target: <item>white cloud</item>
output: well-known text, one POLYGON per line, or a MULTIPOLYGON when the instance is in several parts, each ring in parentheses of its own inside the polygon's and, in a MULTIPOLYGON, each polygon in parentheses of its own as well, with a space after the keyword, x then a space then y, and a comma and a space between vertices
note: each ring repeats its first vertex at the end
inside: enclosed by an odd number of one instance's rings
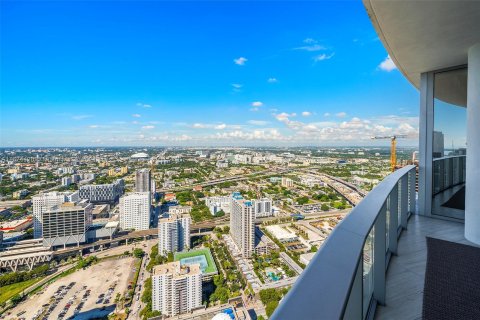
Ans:
POLYGON ((248 59, 244 57, 240 57, 238 58, 233 60, 235 64, 242 66, 246 64, 245 63, 249 60, 248 59))
POLYGON ((307 38, 302 41, 307 44, 311 44, 318 43, 318 41, 312 38, 307 38))
POLYGON ((336 116, 340 118, 342 118, 346 117, 347 113, 346 115, 346 112, 338 112, 340 113, 336 113, 336 116))
POLYGON ((318 56, 313 57, 313 59, 315 62, 327 60, 331 59, 334 55, 336 53, 327 54, 323 53, 325 54, 316 55, 318 56))
POLYGON ((259 108, 264 105, 261 101, 254 101, 256 102, 252 102, 251 106, 253 107, 249 110, 251 111, 255 111, 253 112, 259 111, 259 108))
POLYGON ((270 83, 277 83, 278 81, 275 77, 271 77, 267 79, 267 82, 270 83))
POLYGON ((144 127, 143 125, 141 129, 144 130, 148 130, 153 129, 156 127, 152 125, 145 125, 144 127))
POLYGON ((90 125, 89 128, 97 128, 100 126, 98 125, 90 125))
POLYGON ((226 124, 222 123, 223 124, 215 125, 214 128, 216 130, 222 130, 226 128, 227 126, 226 124))
POLYGON ((228 128, 231 129, 237 129, 241 128, 241 125, 228 125, 224 123, 217 124, 201 123, 194 123, 194 124, 190 126, 195 129, 206 129, 223 130, 228 128))
POLYGON ((71 117, 73 118, 71 119, 76 120, 82 120, 94 117, 91 115, 75 115, 71 117))
POLYGON ((139 118, 142 116, 139 114, 132 114, 132 117, 139 118))
POLYGON ((258 120, 249 120, 248 123, 252 125, 261 126, 267 125, 268 123, 268 121, 258 120))
POLYGON ((145 104, 141 102, 138 102, 136 105, 136 106, 146 108, 151 108, 152 106, 153 105, 147 104, 145 104))
POLYGON ((389 55, 384 59, 386 60, 382 61, 378 67, 382 70, 389 72, 393 70, 398 69, 389 55))
POLYGON ((132 121, 132 124, 139 124, 139 122, 135 120, 136 121, 132 121))
POLYGON ((235 83, 231 84, 234 89, 240 89, 244 86, 241 84, 240 84, 235 83))
POLYGON ((327 113, 324 113, 324 117, 329 117, 331 114, 329 112, 325 112, 327 113))
POLYGON ((377 135, 387 135, 398 134, 407 135, 408 139, 415 139, 418 135, 418 118, 412 119, 410 117, 390 116, 386 116, 368 119, 362 119, 355 117, 347 121, 330 121, 306 123, 306 122, 290 120, 291 115, 287 113, 283 113, 274 115, 278 121, 284 124, 286 128, 292 131, 292 135, 286 136, 293 141, 327 141, 331 142, 338 141, 358 142, 362 144, 372 143, 370 138, 377 135), (391 120, 391 124, 387 123, 391 120))
POLYGON ((323 50, 327 49, 319 44, 318 45, 318 41, 312 38, 307 38, 302 41, 307 45, 303 46, 294 48, 294 50, 300 50, 312 52, 317 51, 323 50))
POLYGON ((312 113, 308 111, 303 111, 302 114, 302 116, 307 117, 312 115, 312 113))
POLYGON ((194 123, 192 126, 193 128, 198 129, 202 129, 207 128, 207 125, 200 123, 194 123))

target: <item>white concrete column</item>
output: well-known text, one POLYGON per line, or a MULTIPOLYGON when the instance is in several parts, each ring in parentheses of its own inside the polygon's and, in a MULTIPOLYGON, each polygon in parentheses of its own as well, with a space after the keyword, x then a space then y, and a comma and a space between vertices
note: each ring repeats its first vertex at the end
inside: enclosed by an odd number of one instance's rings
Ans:
POLYGON ((480 42, 470 48, 468 52, 468 75, 467 98, 467 146, 466 169, 465 221, 465 238, 474 243, 480 245, 480 124, 480 42))

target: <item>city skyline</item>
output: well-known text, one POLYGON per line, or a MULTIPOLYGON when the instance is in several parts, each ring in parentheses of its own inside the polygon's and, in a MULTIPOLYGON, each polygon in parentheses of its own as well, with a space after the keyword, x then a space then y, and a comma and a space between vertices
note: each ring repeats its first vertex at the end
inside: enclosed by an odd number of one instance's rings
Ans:
POLYGON ((351 146, 388 145, 388 141, 371 141, 374 135, 406 134, 410 137, 398 145, 411 146, 417 145, 418 129, 418 93, 395 67, 378 38, 360 1, 343 2, 285 3, 198 3, 143 2, 139 3, 16 3, 2 1, 2 89, 0 147, 79 146, 351 146))

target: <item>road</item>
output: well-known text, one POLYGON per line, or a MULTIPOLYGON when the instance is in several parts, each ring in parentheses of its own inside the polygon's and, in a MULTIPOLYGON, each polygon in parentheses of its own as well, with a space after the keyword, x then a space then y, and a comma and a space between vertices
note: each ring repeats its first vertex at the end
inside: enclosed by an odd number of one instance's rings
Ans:
POLYGON ((139 273, 139 277, 134 292, 134 297, 132 301, 132 304, 130 308, 131 311, 127 319, 140 319, 139 314, 141 310, 146 306, 141 300, 142 292, 143 294, 145 280, 151 276, 149 272, 146 270, 146 266, 147 266, 150 260, 149 256, 152 248, 156 243, 156 241, 148 241, 146 247, 139 247, 145 251, 145 256, 141 265, 141 268, 139 273), (136 299, 138 294, 138 300, 136 299))
POLYGON ((278 281, 265 284, 262 284, 261 288, 262 290, 265 289, 278 288, 290 286, 294 284, 298 278, 298 276, 295 276, 295 277, 283 279, 278 281))
POLYGON ((287 265, 291 268, 299 275, 302 273, 303 269, 292 259, 284 252, 280 252, 280 256, 287 264, 287 265))
POLYGON ((240 175, 218 179, 210 180, 202 183, 189 185, 184 186, 176 188, 159 190, 159 192, 169 193, 174 192, 189 190, 196 186, 201 186, 203 187, 210 186, 226 182, 230 182, 246 180, 252 177, 256 177, 254 178, 270 175, 277 175, 286 173, 294 170, 298 170, 298 168, 291 168, 287 169, 283 168, 276 168, 272 169, 264 170, 252 173, 240 175))

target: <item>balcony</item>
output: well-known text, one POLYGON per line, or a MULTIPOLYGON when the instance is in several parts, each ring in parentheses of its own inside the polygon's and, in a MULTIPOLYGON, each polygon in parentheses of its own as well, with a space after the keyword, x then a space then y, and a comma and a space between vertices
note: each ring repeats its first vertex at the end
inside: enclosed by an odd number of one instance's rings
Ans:
MULTIPOLYGON (((437 219, 413 214, 416 210, 416 167, 407 166, 391 174, 373 190, 363 200, 335 229, 273 315, 273 319, 420 319, 422 312, 423 289, 427 256, 426 236, 459 243, 470 244, 464 237, 464 224, 458 221, 437 219)), ((453 169, 441 171, 442 181, 452 181, 443 191, 462 184, 464 180, 463 160, 450 160, 438 167, 453 169), (453 163, 461 164, 454 171, 453 163)))

